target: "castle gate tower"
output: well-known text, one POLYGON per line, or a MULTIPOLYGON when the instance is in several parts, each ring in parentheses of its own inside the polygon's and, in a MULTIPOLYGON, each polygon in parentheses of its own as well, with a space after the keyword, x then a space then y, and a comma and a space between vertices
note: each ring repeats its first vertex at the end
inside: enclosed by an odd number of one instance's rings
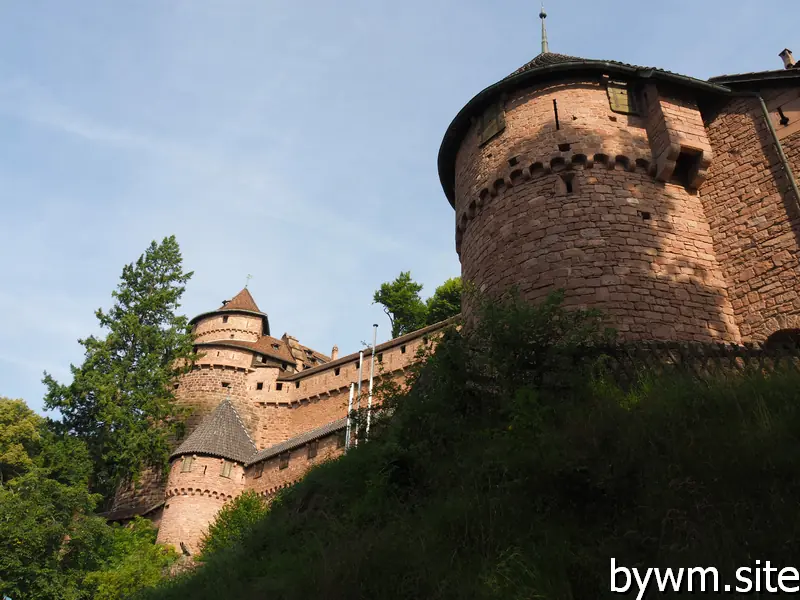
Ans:
MULTIPOLYGON (((611 61, 588 60, 544 51, 512 74, 477 94, 458 114, 448 128, 439 152, 439 177, 456 216, 456 248, 462 264, 462 278, 491 296, 516 286, 525 300, 541 300, 553 289, 564 288, 568 305, 600 308, 625 339, 639 338, 737 342, 741 340, 725 277, 715 254, 713 234, 698 192, 715 157, 705 129, 698 102, 707 95, 726 91, 722 86, 658 70, 645 69, 611 61)), ((466 299, 463 311, 468 318, 473 308, 466 299)))

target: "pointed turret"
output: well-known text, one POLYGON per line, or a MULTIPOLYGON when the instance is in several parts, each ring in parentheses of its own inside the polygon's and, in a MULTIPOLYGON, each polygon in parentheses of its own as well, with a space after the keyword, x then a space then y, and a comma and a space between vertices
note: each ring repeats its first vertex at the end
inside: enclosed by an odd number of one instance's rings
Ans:
POLYGON ((170 458, 172 459, 185 455, 204 455, 227 459, 242 463, 246 462, 256 451, 256 446, 244 426, 238 413, 228 397, 209 415, 202 422, 180 445, 170 458))

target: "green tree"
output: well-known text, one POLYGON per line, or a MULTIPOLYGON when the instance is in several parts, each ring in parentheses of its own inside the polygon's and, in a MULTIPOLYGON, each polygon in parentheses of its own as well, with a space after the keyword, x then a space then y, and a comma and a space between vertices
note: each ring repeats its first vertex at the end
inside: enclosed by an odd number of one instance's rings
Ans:
POLYGON ((202 543, 202 555, 204 559, 223 550, 231 547, 243 538, 268 512, 268 508, 263 498, 253 491, 249 489, 223 507, 210 527, 202 543))
POLYGON ((392 338, 411 332, 424 326, 426 321, 427 309, 419 294, 423 286, 413 281, 410 272, 402 272, 394 281, 383 283, 378 290, 374 293, 373 302, 383 305, 384 311, 389 318, 392 326, 392 338))
POLYGON ((0 397, 0 486, 15 476, 27 470, 34 465, 30 456, 39 445, 41 434, 41 427, 44 420, 27 407, 24 401, 0 397))
POLYGON ((426 300, 427 316, 426 322, 429 326, 460 314, 461 310, 461 300, 463 291, 462 282, 460 277, 455 277, 447 280, 435 290, 434 294, 426 300))
POLYGON ((373 302, 383 305, 384 311, 389 317, 392 327, 392 338, 396 337, 460 314, 462 286, 460 277, 451 278, 438 287, 432 296, 425 301, 419 296, 423 286, 412 280, 410 272, 402 272, 394 281, 385 283, 374 293, 373 302))
POLYGON ((173 383, 189 368, 193 357, 192 338, 186 317, 175 315, 186 284, 192 274, 183 271, 181 252, 173 235, 159 243, 154 241, 136 263, 124 267, 118 289, 112 293, 115 302, 110 311, 96 310, 96 317, 107 334, 102 338, 91 336, 80 341, 86 352, 82 366, 71 366, 72 383, 60 384, 45 372, 44 382, 48 390, 45 399, 46 408, 59 410, 62 417, 57 430, 76 436, 87 444, 94 466, 92 489, 109 498, 118 484, 126 478, 135 478, 145 466, 165 466, 172 438, 181 433, 183 416, 172 393, 173 383))

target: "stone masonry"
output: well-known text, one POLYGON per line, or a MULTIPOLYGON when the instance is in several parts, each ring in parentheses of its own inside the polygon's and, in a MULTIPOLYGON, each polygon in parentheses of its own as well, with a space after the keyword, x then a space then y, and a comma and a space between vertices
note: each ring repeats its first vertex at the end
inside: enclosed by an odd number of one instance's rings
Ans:
MULTIPOLYGON (((539 300, 558 287, 565 291, 567 305, 601 308, 622 338, 739 343, 767 341, 776 335, 800 337, 800 296, 796 287, 800 270, 800 199, 794 193, 800 162, 800 72, 789 50, 781 52, 784 69, 725 76, 703 81, 657 69, 544 53, 471 99, 448 127, 439 154, 439 173, 445 194, 455 210, 455 241, 464 280, 491 297, 516 286, 524 299, 539 300)), ((199 551, 205 531, 223 504, 249 488, 268 499, 303 476, 311 466, 344 453, 350 383, 358 382, 358 353, 340 357, 335 346, 329 356, 304 346, 293 336, 271 337, 269 320, 246 289, 217 309, 192 319, 199 358, 174 391, 180 403, 192 409, 186 438, 176 445, 168 473, 146 472, 138 485, 121 488, 110 518, 122 520, 141 513, 160 523, 159 540, 191 553, 199 551)), ((402 382, 420 347, 433 343, 447 322, 377 345, 375 358, 377 377, 402 382)), ((367 353, 363 362, 361 402, 365 403, 371 357, 367 353)), ((462 315, 468 323, 475 309, 466 298, 462 315)))

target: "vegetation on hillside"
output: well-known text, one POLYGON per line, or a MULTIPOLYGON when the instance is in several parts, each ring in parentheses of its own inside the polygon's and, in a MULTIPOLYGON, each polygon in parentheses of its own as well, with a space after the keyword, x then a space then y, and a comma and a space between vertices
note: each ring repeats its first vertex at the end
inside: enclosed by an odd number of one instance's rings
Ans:
POLYGON ((460 314, 461 308, 462 285, 460 277, 450 278, 437 288, 432 296, 424 302, 420 296, 423 286, 412 280, 410 272, 402 272, 394 281, 381 284, 380 288, 374 292, 373 303, 381 304, 391 323, 393 338, 439 322, 460 314))
POLYGON ((137 520, 127 527, 108 525, 104 519, 93 514, 100 497, 89 490, 89 480, 93 465, 84 441, 71 436, 63 437, 53 433, 47 422, 28 408, 23 401, 0 398, 0 572, 0 597, 16 600, 119 600, 129 597, 142 587, 155 585, 178 556, 171 550, 155 545, 156 531, 147 520, 137 520))
POLYGON ((0 398, 0 597, 15 600, 119 600, 130 597, 141 587, 155 585, 178 557, 175 552, 155 544, 156 532, 149 521, 138 519, 126 526, 110 525, 96 512, 107 507, 117 484, 151 465, 164 465, 172 438, 181 431, 181 415, 172 396, 173 384, 192 358, 192 340, 185 317, 174 314, 191 273, 184 273, 179 247, 173 236, 153 243, 136 263, 124 266, 120 285, 113 295, 115 303, 109 312, 97 310, 97 319, 107 335, 82 339, 86 357, 81 367, 72 367, 73 380, 64 386, 45 374, 47 408, 59 410, 60 421, 38 417, 23 401, 0 398))
POLYGON ((72 382, 61 385, 46 373, 44 382, 48 389, 44 404, 49 409, 57 409, 62 417, 55 428, 85 442, 93 462, 91 488, 109 499, 122 480, 136 477, 144 467, 166 465, 171 443, 182 431, 182 413, 175 404, 172 385, 190 365, 193 354, 192 337, 186 317, 175 314, 185 287, 192 274, 183 272, 181 252, 174 235, 159 243, 154 241, 137 261, 124 267, 118 289, 112 293, 115 303, 109 312, 97 309, 96 316, 100 325, 108 333, 102 338, 91 336, 79 341, 85 350, 85 361, 79 366, 71 366, 72 382))
POLYGON ((281 493, 247 535, 213 555, 196 571, 140 596, 149 600, 233 598, 241 599, 466 598, 597 598, 609 595, 610 558, 630 567, 716 566, 724 578, 758 559, 791 566, 800 559, 797 463, 800 458, 800 376, 793 370, 779 370, 769 375, 756 371, 724 378, 699 379, 675 374, 656 375, 643 371, 637 384, 623 389, 603 367, 603 361, 575 361, 575 356, 610 340, 596 313, 564 310, 557 295, 541 306, 530 306, 514 299, 483 307, 478 326, 467 335, 452 329, 413 374, 410 390, 388 387, 368 443, 358 445, 344 457, 314 468, 303 481, 281 493))

